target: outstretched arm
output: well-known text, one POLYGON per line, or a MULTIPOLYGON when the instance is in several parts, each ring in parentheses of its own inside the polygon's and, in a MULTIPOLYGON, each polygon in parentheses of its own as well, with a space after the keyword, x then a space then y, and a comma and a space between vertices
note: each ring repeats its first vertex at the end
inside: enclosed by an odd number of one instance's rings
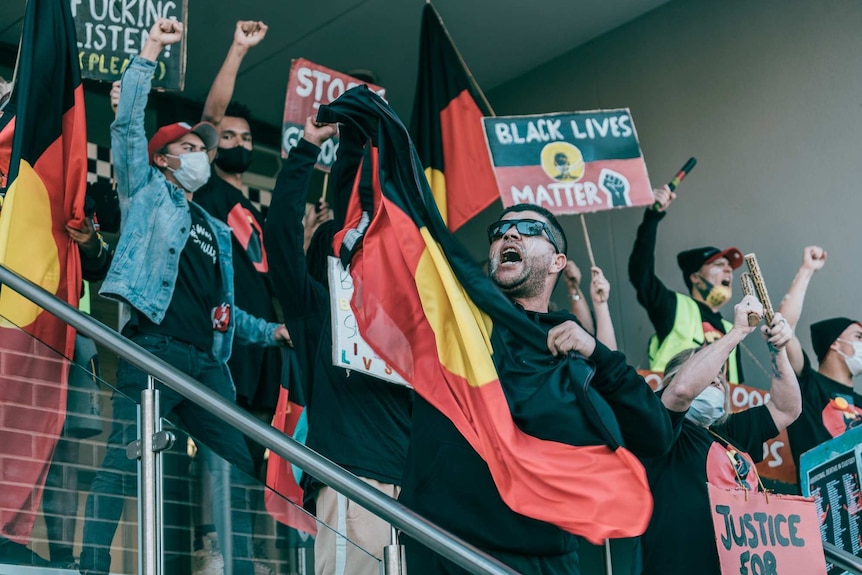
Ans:
POLYGON ((748 313, 755 313, 759 316, 763 316, 763 307, 754 296, 747 296, 734 307, 734 326, 725 336, 702 348, 684 363, 668 384, 662 395, 662 401, 669 411, 682 412, 687 411, 696 397, 713 382, 727 361, 732 351, 755 328, 748 323, 748 313))
POLYGON ((122 88, 119 95, 116 117, 111 126, 111 144, 119 198, 123 219, 131 197, 148 182, 152 172, 149 166, 148 144, 144 129, 144 116, 153 73, 157 59, 163 47, 181 41, 183 34, 182 22, 161 18, 154 23, 139 55, 133 58, 124 72, 121 80, 122 88))
POLYGON ((569 296, 569 301, 570 311, 578 320, 587 332, 595 335, 595 326, 591 311, 585 297, 580 288, 580 282, 582 278, 581 272, 577 265, 569 259, 563 272, 563 278, 565 282, 569 296))
MULTIPOLYGON (((778 310, 788 323, 791 329, 795 331, 802 312, 806 292, 813 275, 825 265, 827 254, 820 246, 809 246, 804 249, 802 263, 787 293, 782 300, 778 310)), ((786 347, 786 353, 795 374, 801 374, 804 366, 804 360, 800 341, 794 336, 786 347)))
POLYGON ((257 45, 265 36, 268 28, 263 22, 255 21, 237 21, 233 40, 226 57, 211 87, 206 100, 202 117, 202 121, 207 121, 218 127, 224 117, 225 111, 233 95, 237 75, 241 64, 249 49, 257 45))
POLYGON ((596 327, 596 338, 612 351, 618 351, 614 328, 609 309, 609 303, 610 284, 603 274, 602 269, 594 265, 591 269, 592 278, 590 289, 591 298, 595 315, 596 327))
POLYGON ((629 278, 636 290, 638 301, 646 310, 660 341, 672 331, 676 309, 676 294, 665 286, 655 273, 655 252, 658 224, 664 218, 666 210, 676 195, 665 186, 654 190, 655 199, 661 204, 658 210, 647 208, 643 221, 638 228, 635 241, 628 264, 629 278))
POLYGON ((780 312, 775 314, 772 324, 762 328, 763 334, 769 345, 772 368, 772 380, 770 390, 770 398, 766 405, 778 430, 783 430, 800 416, 802 408, 802 400, 798 381, 788 358, 787 348, 790 341, 796 340, 791 325, 780 312))

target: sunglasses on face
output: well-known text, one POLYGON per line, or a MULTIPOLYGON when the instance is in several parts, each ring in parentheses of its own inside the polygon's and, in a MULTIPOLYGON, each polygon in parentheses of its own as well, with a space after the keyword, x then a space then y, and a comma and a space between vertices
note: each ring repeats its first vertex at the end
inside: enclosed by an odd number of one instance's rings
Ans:
POLYGON ((489 242, 493 242, 500 238, 514 226, 519 234, 525 236, 538 236, 544 233, 546 237, 555 249, 556 253, 561 253, 559 247, 554 239, 548 226, 543 222, 530 219, 520 219, 516 220, 501 220, 490 225, 487 230, 489 242))

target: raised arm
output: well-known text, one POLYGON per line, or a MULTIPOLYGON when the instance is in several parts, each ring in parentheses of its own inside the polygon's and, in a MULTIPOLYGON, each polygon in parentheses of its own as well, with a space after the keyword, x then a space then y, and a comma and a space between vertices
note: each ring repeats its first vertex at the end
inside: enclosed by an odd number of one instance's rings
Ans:
POLYGON ((790 342, 796 339, 790 324, 779 312, 774 315, 772 325, 762 327, 763 334, 769 345, 772 369, 772 378, 770 390, 770 398, 766 405, 778 430, 783 430, 800 416, 802 408, 802 400, 798 381, 788 358, 787 347, 790 342))
POLYGON ((304 136, 291 151, 277 179, 265 226, 265 237, 270 263, 270 274, 276 294, 280 301, 286 318, 295 319, 312 314, 317 314, 329 309, 328 294, 326 288, 311 277, 304 249, 302 220, 305 212, 305 201, 314 164, 320 151, 319 146, 335 133, 335 125, 316 126, 310 117, 306 123, 304 136))
POLYGON ((618 351, 614 328, 609 309, 609 304, 610 284, 599 267, 594 266, 591 269, 592 278, 590 288, 590 293, 595 315, 596 329, 596 338, 606 346, 613 351, 618 351))
POLYGON ((224 117, 225 111, 233 95, 236 80, 240 66, 249 49, 257 45, 265 36, 268 28, 263 22, 255 21, 238 21, 235 28, 234 37, 225 59, 211 87, 206 100, 202 116, 202 121, 207 121, 218 127, 224 117))
POLYGON ((575 315, 586 331, 592 334, 596 333, 593 317, 586 299, 581 291, 580 286, 582 275, 580 270, 573 260, 569 260, 566 265, 563 271, 563 276, 569 296, 569 300, 570 312, 575 315))
POLYGON ((151 86, 151 78, 156 66, 156 60, 164 47, 182 40, 183 30, 183 23, 168 19, 158 19, 153 25, 139 55, 132 58, 121 79, 121 86, 115 119, 111 126, 111 140, 113 160, 121 209, 124 216, 131 197, 149 181, 152 171, 149 167, 148 144, 144 127, 144 118, 146 105, 151 86))
POLYGON ((683 412, 687 411, 696 397, 714 381, 727 361, 732 350, 755 329, 748 324, 748 314, 753 312, 762 317, 763 309, 759 301, 754 296, 747 296, 734 307, 734 326, 725 336, 702 348, 683 364, 662 393, 662 402, 670 411, 683 412))
MULTIPOLYGON (((802 312, 806 292, 811 279, 816 272, 824 267, 827 257, 826 251, 817 246, 809 246, 804 249, 802 263, 787 293, 782 300, 778 309, 789 325, 791 329, 795 331, 802 312)), ((795 335, 786 347, 787 356, 794 373, 801 374, 804 366, 804 360, 801 345, 798 339, 795 335)))
POLYGON ((676 309, 676 294, 665 286, 655 273, 655 250, 658 224, 666 215, 666 210, 676 195, 665 186, 654 190, 654 194, 661 207, 657 210, 647 208, 642 222, 638 228, 635 241, 628 264, 629 278, 636 290, 638 301, 646 310, 660 341, 672 331, 676 309))

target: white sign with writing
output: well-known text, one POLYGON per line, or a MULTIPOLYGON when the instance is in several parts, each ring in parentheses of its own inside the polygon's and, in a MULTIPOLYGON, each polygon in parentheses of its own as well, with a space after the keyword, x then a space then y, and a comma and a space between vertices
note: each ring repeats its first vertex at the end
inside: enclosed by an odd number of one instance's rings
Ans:
POLYGON ((339 259, 331 256, 328 259, 328 278, 330 287, 332 331, 333 336, 332 349, 333 365, 365 373, 390 382, 410 387, 408 383, 402 378, 381 358, 374 352, 360 334, 355 317, 350 305, 353 294, 353 280, 349 271, 343 268, 339 259))

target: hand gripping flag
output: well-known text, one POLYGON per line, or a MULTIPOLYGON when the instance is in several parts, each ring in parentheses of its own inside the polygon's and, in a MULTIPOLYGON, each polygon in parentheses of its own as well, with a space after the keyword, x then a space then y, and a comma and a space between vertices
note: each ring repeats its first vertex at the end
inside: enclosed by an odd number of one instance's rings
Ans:
MULTIPOLYGON (((69 303, 77 304, 81 285, 79 252, 63 228, 67 223, 79 228, 83 220, 87 169, 84 101, 77 55, 75 31, 68 0, 29 0, 26 7, 14 91, 0 121, 0 170, 8 175, 0 215, 0 262, 69 303)), ((58 355, 73 356, 74 332, 70 327, 4 286, 0 292, 0 352, 2 363, 0 378, 0 534, 23 544, 30 535, 52 453, 63 424, 65 412, 67 364, 58 355)))
POLYGON ((411 131, 420 160, 439 210, 451 230, 456 230, 499 197, 497 185, 487 149, 481 118, 493 114, 458 54, 434 7, 429 2, 423 10, 420 46, 419 74, 411 124, 411 131))
MULTIPOLYGON (((354 185, 344 229, 336 237, 334 250, 349 262, 355 289, 352 304, 361 334, 382 358, 406 379, 422 397, 447 416, 488 465, 501 497, 513 511, 555 525, 593 541, 638 535, 645 530, 652 510, 652 500, 643 468, 631 452, 620 446, 620 429, 608 404, 589 384, 596 368, 582 357, 553 358, 548 350, 545 333, 498 290, 453 237, 440 217, 418 158, 404 126, 383 100, 360 86, 319 110, 318 121, 341 122, 341 146, 356 146, 369 139, 372 186, 354 185)), ((648 435, 656 431, 645 425, 641 433, 648 435)), ((658 403, 642 409, 662 409, 658 403)))

